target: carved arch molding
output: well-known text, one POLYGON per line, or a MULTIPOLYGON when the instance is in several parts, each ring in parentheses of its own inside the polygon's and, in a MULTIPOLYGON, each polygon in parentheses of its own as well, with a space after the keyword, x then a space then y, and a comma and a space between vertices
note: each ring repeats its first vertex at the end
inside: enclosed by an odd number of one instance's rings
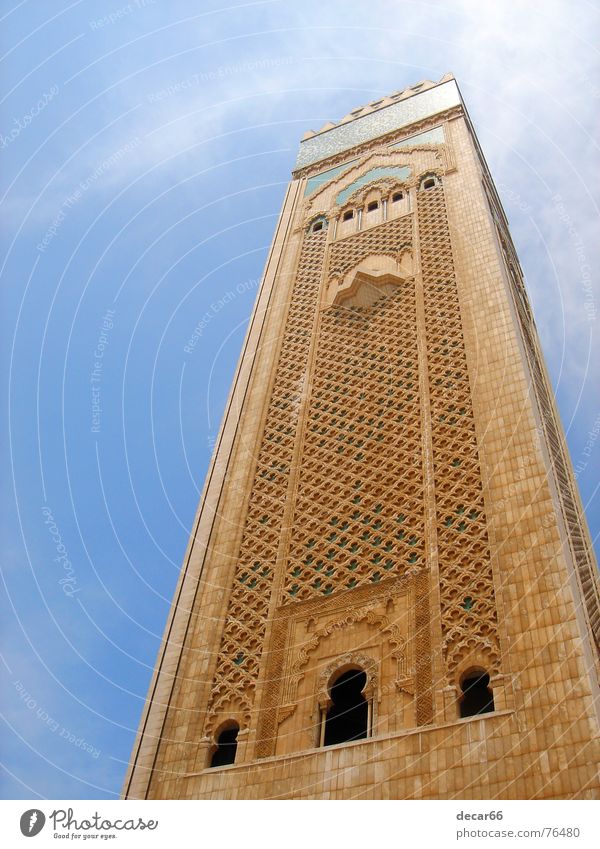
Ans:
MULTIPOLYGON (((387 594, 382 586, 377 603, 345 610, 319 627, 301 644, 299 649, 289 655, 286 646, 293 643, 294 617, 289 618, 289 607, 284 618, 278 621, 277 650, 271 656, 271 664, 266 676, 272 686, 272 692, 265 693, 256 748, 256 757, 268 757, 275 753, 278 727, 296 711, 300 683, 308 672, 310 662, 324 640, 357 624, 365 622, 374 628, 389 647, 387 654, 397 665, 394 679, 384 690, 381 686, 379 664, 365 651, 349 648, 328 661, 315 679, 314 708, 325 707, 330 699, 328 688, 332 674, 345 666, 358 666, 367 673, 367 684, 364 691, 367 698, 380 701, 382 696, 394 690, 413 697, 415 692, 410 647, 410 635, 403 634, 399 625, 381 609, 387 594)), ((315 620, 311 614, 315 602, 309 602, 310 610, 299 611, 298 622, 303 622, 304 627, 311 627, 315 620)), ((404 579, 404 592, 408 588, 404 579)), ((318 608, 314 612, 318 618, 318 608)))

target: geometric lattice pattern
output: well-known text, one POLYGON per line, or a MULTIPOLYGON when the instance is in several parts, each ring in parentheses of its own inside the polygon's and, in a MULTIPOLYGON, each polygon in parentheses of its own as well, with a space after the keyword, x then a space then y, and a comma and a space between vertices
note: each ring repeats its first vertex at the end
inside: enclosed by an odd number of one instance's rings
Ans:
MULTIPOLYGON (((294 602, 347 590, 423 567, 424 547, 421 433, 414 280, 405 281, 396 293, 367 308, 334 306, 323 313, 300 469, 295 517, 282 602, 294 602)), ((389 227, 386 238, 379 232, 380 247, 391 250, 399 228, 389 227)), ((355 262, 364 258, 357 253, 355 262)))
POLYGON ((324 256, 326 231, 306 234, 302 248, 283 339, 246 519, 208 710, 206 730, 210 729, 212 720, 228 705, 236 706, 247 721, 252 705, 266 628, 268 610, 299 413, 300 399, 304 383, 311 333, 315 318, 317 297, 324 256))
MULTIPOLYGON (((410 247, 412 240, 412 216, 405 216, 379 226, 363 231, 334 243, 331 247, 328 268, 328 279, 342 277, 352 268, 369 255, 387 255, 393 257, 399 256, 404 249, 410 247)), ((380 184, 374 184, 372 188, 380 184)))
POLYGON ((439 186, 417 192, 418 221, 424 296, 433 447, 443 645, 447 671, 450 675, 463 658, 474 652, 487 659, 489 671, 497 669, 499 657, 496 609, 480 472, 458 296, 443 188, 439 186))

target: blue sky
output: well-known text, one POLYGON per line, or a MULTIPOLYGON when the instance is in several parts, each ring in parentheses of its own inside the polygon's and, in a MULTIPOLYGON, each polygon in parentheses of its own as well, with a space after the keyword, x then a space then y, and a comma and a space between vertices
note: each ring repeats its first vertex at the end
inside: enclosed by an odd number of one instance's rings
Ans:
POLYGON ((422 2, 323 2, 196 3, 189 0, 86 0, 2 3, 1 191, 3 216, 2 277, 3 449, 8 473, 3 491, 2 704, 2 796, 8 798, 115 798, 119 791, 199 494, 300 136, 370 100, 451 70, 456 75, 511 223, 592 533, 600 529, 597 484, 600 468, 598 225, 598 151, 600 10, 597 4, 533 0, 422 2), (203 330, 193 346, 188 343, 200 321, 203 330))

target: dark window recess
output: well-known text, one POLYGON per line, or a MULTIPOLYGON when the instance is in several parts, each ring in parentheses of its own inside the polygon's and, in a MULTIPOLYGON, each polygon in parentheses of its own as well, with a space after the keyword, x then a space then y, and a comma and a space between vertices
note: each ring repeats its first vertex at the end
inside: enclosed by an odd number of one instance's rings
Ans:
POLYGON ((323 229, 323 224, 322 222, 318 222, 314 224, 312 230, 314 231, 312 232, 317 232, 323 229))
POLYGON ((210 764, 211 768, 234 764, 237 747, 237 738, 239 731, 239 727, 235 725, 220 732, 217 738, 217 747, 212 756, 210 764))
POLYGON ((367 207, 367 211, 369 212, 377 210, 379 205, 378 201, 373 201, 369 203, 367 207))
POLYGON ((353 220, 354 214, 353 210, 349 210, 344 213, 343 217, 343 221, 353 220))
POLYGON ((368 704, 362 692, 366 682, 366 672, 357 669, 347 671, 340 676, 331 688, 331 696, 333 703, 327 713, 324 740, 324 745, 327 746, 366 738, 368 730, 368 704))
POLYGON ((494 703, 492 691, 489 686, 490 679, 488 674, 483 672, 479 672, 468 675, 461 684, 461 688, 463 692, 463 696, 460 703, 460 714, 461 718, 483 714, 494 711, 494 703))
POLYGON ((435 179, 431 178, 428 179, 423 182, 423 188, 426 189, 434 188, 436 184, 435 179))
POLYGON ((393 194, 392 198, 392 202, 397 202, 402 200, 404 196, 403 192, 397 192, 393 194))

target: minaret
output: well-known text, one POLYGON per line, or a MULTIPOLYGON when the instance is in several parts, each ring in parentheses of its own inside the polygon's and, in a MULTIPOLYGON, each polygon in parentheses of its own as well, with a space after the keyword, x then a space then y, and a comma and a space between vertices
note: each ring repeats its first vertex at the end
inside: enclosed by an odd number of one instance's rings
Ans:
POLYGON ((597 569, 519 265, 502 208, 455 80, 448 74, 371 103, 304 137, 281 213, 176 591, 124 788, 126 798, 264 798, 531 799, 600 797, 598 764, 600 597, 597 569))

